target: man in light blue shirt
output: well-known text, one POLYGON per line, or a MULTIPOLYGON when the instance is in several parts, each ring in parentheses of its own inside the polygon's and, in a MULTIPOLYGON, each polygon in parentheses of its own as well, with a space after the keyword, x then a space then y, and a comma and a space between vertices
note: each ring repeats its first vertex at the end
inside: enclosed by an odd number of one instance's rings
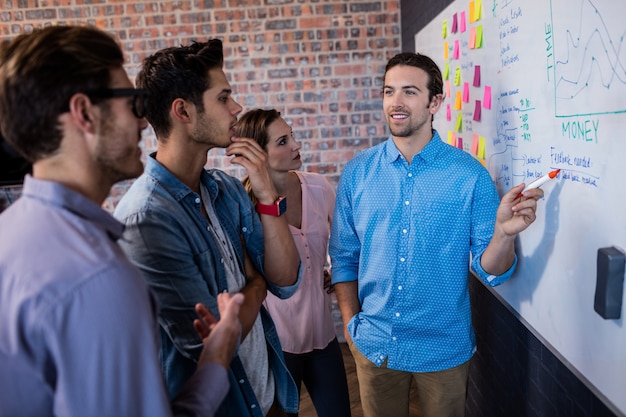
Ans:
POLYGON ((0 52, 0 128, 7 141, 33 164, 33 174, 26 177, 22 196, 0 215, 0 416, 129 416, 213 415, 228 392, 227 368, 240 335, 239 308, 244 299, 241 294, 221 299, 222 320, 218 323, 198 305, 203 322, 197 321, 203 337, 203 351, 194 375, 177 398, 169 400, 158 358, 157 304, 140 272, 126 258, 117 243, 125 227, 100 207, 115 182, 135 177, 143 171, 138 144, 147 122, 143 117, 143 91, 134 89, 123 68, 124 56, 114 38, 95 28, 74 26, 53 26, 17 37, 0 52))
POLYGON ((332 278, 345 327, 345 334, 355 359, 365 417, 408 416, 409 389, 413 377, 417 384, 423 417, 464 416, 468 366, 475 344, 472 326, 467 278, 471 252, 471 267, 487 285, 498 285, 510 277, 515 267, 514 238, 535 220, 536 201, 543 195, 540 189, 525 192, 523 197, 516 198, 525 185, 516 186, 500 200, 487 170, 469 154, 443 143, 439 135, 432 127, 432 120, 443 101, 441 73, 434 62, 426 56, 412 53, 401 53, 392 58, 386 66, 383 90, 383 108, 391 134, 388 140, 358 155, 346 165, 340 180, 329 249, 332 263, 332 278))

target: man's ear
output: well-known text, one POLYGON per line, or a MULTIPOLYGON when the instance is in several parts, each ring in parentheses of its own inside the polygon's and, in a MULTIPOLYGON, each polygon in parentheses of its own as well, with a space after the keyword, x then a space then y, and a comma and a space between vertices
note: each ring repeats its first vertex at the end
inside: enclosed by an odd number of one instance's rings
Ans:
POLYGON ((444 97, 443 94, 437 94, 431 99, 430 106, 429 105, 432 114, 435 114, 439 109, 443 102, 444 97))
POLYGON ((69 111, 72 119, 77 127, 90 133, 95 133, 95 116, 94 112, 95 106, 91 101, 88 96, 82 93, 76 93, 69 99, 69 111))
POLYGON ((184 123, 189 123, 193 114, 195 114, 195 107, 188 101, 180 98, 176 98, 171 105, 171 110, 172 118, 180 121, 184 123))

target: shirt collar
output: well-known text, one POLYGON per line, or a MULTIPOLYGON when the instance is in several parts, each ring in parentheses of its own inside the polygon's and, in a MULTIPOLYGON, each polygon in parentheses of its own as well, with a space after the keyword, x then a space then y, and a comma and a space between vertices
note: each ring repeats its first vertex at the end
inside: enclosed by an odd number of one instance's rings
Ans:
MULTIPOLYGON (((443 143, 439 134, 436 130, 433 129, 433 137, 419 153, 413 156, 418 157, 423 161, 427 163, 434 161, 438 156, 440 152, 444 150, 447 145, 443 143)), ((390 135, 384 146, 385 146, 385 151, 386 157, 389 163, 394 162, 400 158, 403 158, 400 152, 394 142, 391 135, 390 135)))
POLYGON ((100 206, 83 195, 57 182, 38 179, 26 174, 24 181, 24 187, 21 195, 42 201, 47 204, 60 207, 67 210, 80 217, 95 224, 103 229, 113 241, 117 241, 123 234, 124 226, 100 206))

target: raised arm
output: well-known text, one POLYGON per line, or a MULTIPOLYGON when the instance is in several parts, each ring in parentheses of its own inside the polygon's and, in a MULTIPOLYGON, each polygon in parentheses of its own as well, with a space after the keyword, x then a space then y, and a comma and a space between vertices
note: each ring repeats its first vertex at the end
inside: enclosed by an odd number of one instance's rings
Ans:
MULTIPOLYGON (((289 286, 295 284, 298 276, 300 261, 298 252, 290 232, 285 216, 274 216, 266 214, 260 214, 264 238, 264 270, 266 278, 274 284, 280 286, 289 286)), ((253 191, 259 202, 265 205, 271 205, 277 200, 278 194, 269 174, 267 163, 266 154, 263 150, 254 140, 246 138, 233 138, 233 142, 226 150, 226 154, 233 157, 231 162, 243 166, 247 171, 253 191)))

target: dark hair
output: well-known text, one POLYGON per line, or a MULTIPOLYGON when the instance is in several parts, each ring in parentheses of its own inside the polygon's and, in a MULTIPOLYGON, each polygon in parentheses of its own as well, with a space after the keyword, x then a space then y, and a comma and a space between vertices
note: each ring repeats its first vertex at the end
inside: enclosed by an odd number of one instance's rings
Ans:
MULTIPOLYGON (((265 110, 263 109, 254 109, 241 116, 237 123, 235 135, 238 137, 245 137, 253 139, 265 150, 269 140, 268 131, 269 125, 281 117, 281 113, 274 109, 265 110)), ((247 175, 241 180, 253 203, 256 204, 257 200, 253 192, 250 181, 247 175)))
POLYGON ((205 91, 211 87, 211 81, 209 77, 209 70, 223 67, 223 52, 221 39, 212 39, 204 43, 194 42, 187 46, 172 47, 163 49, 148 57, 143 62, 142 67, 136 78, 137 87, 147 90, 149 98, 146 108, 146 118, 153 128, 158 138, 162 139, 168 136, 171 130, 170 111, 171 104, 175 99, 180 98, 191 101, 200 111, 204 110, 202 98, 205 91))
POLYGON ((62 132, 59 123, 59 116, 69 110, 69 100, 76 93, 96 89, 109 87, 111 70, 123 67, 124 57, 121 49, 112 36, 96 28, 85 26, 51 26, 41 29, 36 29, 32 33, 20 35, 10 42, 4 42, 0 48, 0 130, 3 136, 19 153, 32 162, 55 153, 59 148, 62 138, 62 132))
POLYGON ((396 55, 389 60, 385 68, 385 72, 383 78, 383 86, 387 72, 392 68, 399 65, 412 66, 424 70, 429 76, 428 88, 429 92, 429 100, 432 100, 435 95, 443 94, 443 81, 441 71, 435 62, 427 56, 418 53, 404 52, 396 55))

